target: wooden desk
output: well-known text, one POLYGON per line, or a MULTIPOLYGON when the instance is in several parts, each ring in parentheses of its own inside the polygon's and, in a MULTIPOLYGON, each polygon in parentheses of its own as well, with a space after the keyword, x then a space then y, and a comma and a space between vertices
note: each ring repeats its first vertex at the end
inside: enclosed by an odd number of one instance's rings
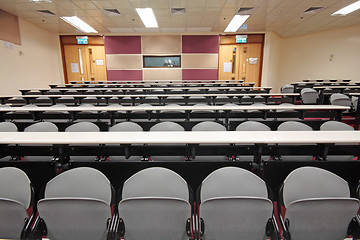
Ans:
POLYGON ((252 86, 256 84, 253 82, 245 82, 247 83, 239 82, 138 82, 136 83, 101 83, 95 84, 97 83, 67 84, 54 84, 48 85, 52 88, 67 87, 67 88, 98 87, 118 87, 120 88, 124 86, 125 87, 134 86, 156 86, 169 87, 173 86, 174 87, 195 86, 200 86, 209 85, 218 86, 222 85, 229 86, 239 86, 247 85, 252 86))
POLYGON ((351 109, 349 108, 351 107, 332 105, 297 105, 291 106, 269 105, 263 106, 105 106, 83 107, 79 106, 71 107, 59 107, 55 108, 47 107, 1 107, 0 112, 12 112, 16 111, 23 112, 33 112, 56 111, 54 112, 63 111, 73 111, 77 112, 86 111, 108 111, 112 112, 121 111, 204 111, 208 110, 219 111, 265 111, 288 110, 339 110, 343 111, 351 109))
POLYGON ((344 80, 340 79, 334 80, 336 79, 332 80, 326 79, 321 80, 323 79, 316 80, 312 80, 306 79, 308 80, 302 80, 302 82, 313 82, 317 83, 328 82, 334 83, 339 82, 349 82, 352 80, 344 80))
POLYGON ((335 85, 333 86, 339 85, 343 85, 345 86, 351 84, 350 82, 336 82, 325 81, 321 82, 297 82, 294 84, 299 85, 303 85, 312 86, 317 85, 322 86, 320 85, 328 86, 335 85))
MULTIPOLYGON (((202 90, 206 92, 211 91, 224 90, 227 94, 231 90, 239 90, 252 91, 250 90, 256 91, 260 91, 262 90, 268 93, 273 88, 269 87, 193 87, 171 88, 173 87, 165 88, 158 87, 154 88, 151 87, 147 88, 79 88, 71 89, 64 87, 66 88, 56 88, 55 90, 60 91, 60 94, 65 94, 69 91, 77 91, 81 93, 84 93, 88 91, 98 91, 104 94, 109 90, 114 91, 120 91, 124 92, 128 91, 130 93, 136 93, 136 90, 141 90, 149 93, 159 91, 164 91, 164 93, 171 93, 171 90, 178 90, 180 91, 185 90, 185 93, 190 92, 189 90, 202 90)), ((38 91, 45 96, 48 91, 54 91, 54 89, 39 89, 35 88, 33 89, 22 89, 18 90, 24 95, 28 95, 31 91, 38 91)))
MULTIPOLYGON (((124 98, 128 98, 132 99, 132 104, 135 105, 135 99, 140 98, 153 97, 157 97, 159 100, 159 104, 163 104, 163 100, 167 98, 175 97, 179 97, 183 98, 182 103, 188 104, 190 97, 196 97, 208 99, 208 103, 213 102, 211 103, 215 105, 217 97, 238 98, 240 103, 243 97, 253 97, 251 98, 260 97, 264 97, 266 104, 270 97, 291 97, 294 104, 295 98, 299 96, 299 93, 211 93, 203 94, 195 93, 187 92, 189 93, 179 94, 174 93, 172 94, 121 94, 117 94, 109 95, 111 94, 98 95, 94 94, 84 95, 24 95, 14 96, 14 98, 25 98, 28 105, 32 99, 43 98, 47 98, 51 99, 53 104, 55 104, 57 99, 59 99, 63 97, 67 97, 77 99, 81 104, 81 100, 90 97, 94 97, 98 99, 104 98, 108 105, 111 98, 117 98, 121 99, 124 98)), ((0 96, 0 99, 3 104, 10 100, 9 96, 0 96)))
POLYGON ((184 132, 0 132, 0 144, 93 144, 250 144, 315 144, 320 143, 355 144, 360 143, 360 131, 302 131, 300 135, 298 131, 211 131, 189 132, 184 132))
MULTIPOLYGON (((152 144, 161 145, 161 148, 167 147, 182 151, 186 151, 183 145, 190 144, 193 149, 191 152, 196 151, 196 145, 199 144, 203 146, 209 144, 213 144, 212 148, 220 149, 221 153, 226 155, 226 150, 235 153, 233 148, 228 144, 234 144, 255 145, 260 154, 259 156, 254 156, 255 161, 261 161, 262 146, 270 144, 272 149, 274 144, 290 145, 279 148, 290 147, 294 149, 301 147, 293 145, 305 145, 309 147, 309 152, 313 152, 314 148, 310 149, 309 145, 316 144, 321 144, 329 146, 335 144, 356 145, 351 148, 356 150, 360 141, 360 131, 302 131, 300 135, 298 131, 175 131, 165 132, 0 132, 0 145, 3 145, 0 152, 5 150, 7 144, 34 145, 53 145, 53 149, 56 149, 57 154, 68 152, 63 150, 69 145, 75 146, 84 145, 90 145, 92 154, 102 154, 106 145, 110 148, 128 148, 132 145, 152 144), (114 144, 122 145, 124 146, 110 146, 114 144), (99 144, 105 144, 100 147, 99 144)), ((238 146, 239 150, 245 146, 238 146)), ((15 150, 21 150, 18 146, 15 150)), ((85 150, 89 148, 81 147, 85 150)), ((213 156, 218 154, 209 154, 213 156)), ((11 146, 8 148, 15 148, 11 146)), ((141 146, 136 148, 143 148, 141 146)))
POLYGON ((335 89, 360 89, 360 86, 358 85, 347 85, 345 86, 314 86, 313 89, 321 89, 319 90, 328 88, 335 89))
POLYGON ((181 83, 216 83, 220 82, 229 83, 240 83, 244 81, 242 80, 183 80, 177 79, 179 80, 144 80, 146 81, 140 80, 123 80, 103 81, 71 81, 70 84, 95 84, 100 83, 105 84, 110 83, 122 83, 126 84, 137 83, 160 83, 158 84, 167 83, 176 83, 174 84, 181 83), (98 82, 96 83, 91 83, 93 82, 98 82))

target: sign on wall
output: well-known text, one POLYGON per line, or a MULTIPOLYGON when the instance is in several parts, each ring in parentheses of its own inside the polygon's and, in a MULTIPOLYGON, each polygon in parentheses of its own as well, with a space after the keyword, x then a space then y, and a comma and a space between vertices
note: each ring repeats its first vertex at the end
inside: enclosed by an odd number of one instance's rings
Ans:
POLYGON ((247 37, 249 36, 245 35, 236 35, 235 39, 236 37, 236 43, 246 43, 247 41, 247 37))
POLYGON ((85 43, 85 45, 88 44, 88 36, 78 36, 76 37, 77 41, 77 45, 78 44, 84 45, 85 43))

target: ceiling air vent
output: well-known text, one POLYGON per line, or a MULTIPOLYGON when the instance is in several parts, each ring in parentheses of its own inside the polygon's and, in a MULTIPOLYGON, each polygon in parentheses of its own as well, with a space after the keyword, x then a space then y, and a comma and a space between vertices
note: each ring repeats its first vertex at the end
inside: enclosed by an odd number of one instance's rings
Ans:
POLYGON ((103 9, 104 13, 109 16, 117 16, 121 15, 121 14, 118 9, 103 9))
POLYGON ((35 10, 38 12, 45 15, 50 15, 54 16, 57 15, 49 10, 35 10))
POLYGON ((316 13, 324 9, 324 7, 311 7, 304 11, 305 14, 312 13, 316 13))
POLYGON ((171 11, 171 15, 186 15, 186 8, 171 8, 170 13, 171 11))
POLYGON ((245 7, 241 8, 238 10, 238 14, 251 14, 253 12, 254 8, 255 7, 245 7))

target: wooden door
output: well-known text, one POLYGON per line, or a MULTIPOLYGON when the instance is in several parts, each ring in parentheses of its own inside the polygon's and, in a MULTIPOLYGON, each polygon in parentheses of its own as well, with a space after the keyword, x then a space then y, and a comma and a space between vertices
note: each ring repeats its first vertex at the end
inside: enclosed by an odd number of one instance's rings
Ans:
POLYGON ((107 79, 106 63, 104 46, 85 46, 85 50, 86 56, 85 60, 87 67, 87 71, 88 75, 87 77, 89 81, 106 81, 107 79))
POLYGON ((219 48, 219 68, 218 79, 221 80, 239 80, 239 50, 240 50, 239 46, 234 44, 235 45, 220 45, 219 48))
POLYGON ((104 46, 100 46, 68 45, 64 45, 64 50, 66 69, 67 77, 68 81, 103 81, 107 80, 106 62, 104 46))
POLYGON ((68 79, 68 81, 88 81, 87 70, 87 66, 85 62, 84 61, 86 57, 86 55, 85 46, 79 45, 65 45, 64 48, 65 61, 66 67, 66 71, 68 79))
POLYGON ((259 86, 261 67, 262 61, 261 56, 262 58, 261 50, 262 52, 262 44, 258 43, 249 44, 241 44, 240 55, 240 60, 239 79, 244 80, 244 82, 255 82, 255 86, 259 86))

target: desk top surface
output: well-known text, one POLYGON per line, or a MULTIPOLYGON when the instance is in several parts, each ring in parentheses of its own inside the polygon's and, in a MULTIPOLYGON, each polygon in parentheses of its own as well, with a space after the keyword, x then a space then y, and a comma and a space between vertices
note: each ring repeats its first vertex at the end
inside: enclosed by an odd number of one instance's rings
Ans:
MULTIPOLYGON (((146 81, 140 80, 110 80, 98 81, 94 81, 92 82, 109 83, 173 83, 171 82, 180 83, 178 82, 183 83, 214 83, 223 82, 234 83, 245 82, 242 80, 186 80, 177 79, 173 80, 144 80, 146 81)), ((90 82, 92 81, 70 81, 70 84, 76 83, 77 84, 81 84, 90 82)))
POLYGON ((318 85, 325 84, 335 84, 333 85, 340 84, 354 84, 350 82, 338 82, 340 81, 334 82, 324 81, 320 82, 314 81, 311 81, 307 82, 296 82, 295 84, 301 85, 300 84, 304 85, 308 84, 308 85, 312 84, 310 85, 320 84, 318 85))
POLYGON ((125 91, 136 90, 181 90, 188 89, 186 90, 195 89, 199 90, 214 89, 219 89, 217 90, 225 89, 223 90, 232 89, 236 89, 240 90, 243 89, 245 90, 250 89, 248 90, 261 89, 270 90, 273 88, 271 87, 251 87, 247 86, 243 87, 235 87, 230 86, 226 87, 171 87, 167 88, 159 87, 134 88, 129 87, 121 88, 97 88, 93 87, 87 88, 69 88, 65 87, 53 88, 36 88, 22 89, 19 91, 50 91, 63 90, 72 91, 70 90, 80 91, 95 90, 100 91, 115 90, 119 91, 120 90, 127 90, 125 91))
POLYGON ((201 106, 188 106, 169 105, 165 106, 104 106, 84 107, 80 106, 68 107, 31 107, 27 106, 19 107, 0 107, 0 112, 29 111, 43 112, 44 111, 177 111, 210 110, 226 111, 247 110, 257 110, 261 111, 280 110, 345 110, 349 110, 351 107, 332 105, 300 105, 288 106, 276 105, 254 106, 207 106, 209 105, 201 106))
POLYGON ((57 86, 55 87, 62 86, 70 87, 87 86, 96 86, 105 87, 109 85, 114 86, 119 86, 134 85, 138 86, 143 85, 147 85, 151 86, 158 85, 165 85, 169 86, 176 85, 182 86, 191 85, 239 85, 253 85, 256 83, 252 82, 245 82, 247 83, 241 82, 140 82, 126 83, 128 82, 120 83, 114 83, 108 82, 110 83, 86 83, 66 84, 52 84, 48 86, 57 86))
POLYGON ((354 85, 348 86, 349 85, 346 85, 342 86, 314 86, 313 89, 324 89, 328 88, 333 89, 345 89, 347 88, 352 89, 350 88, 360 89, 360 85, 352 86, 354 85))
POLYGON ((292 131, 209 131, 191 132, 187 131, 185 132, 0 132, 0 144, 222 144, 233 143, 237 144, 262 143, 276 143, 291 144, 295 143, 302 144, 325 143, 360 143, 360 131, 302 131, 301 133, 292 131))
POLYGON ((250 96, 248 97, 264 96, 262 97, 283 96, 299 96, 299 93, 202 93, 172 94, 158 93, 160 94, 86 94, 76 94, 72 95, 68 94, 62 95, 59 94, 55 95, 27 95, 5 96, 0 96, 0 98, 7 98, 11 97, 18 98, 47 98, 45 97, 52 98, 73 97, 78 98, 95 97, 99 98, 100 97, 112 98, 113 97, 122 97, 120 98, 129 97, 135 98, 144 97, 215 97, 220 96, 239 97, 250 96))
POLYGON ((306 82, 349 82, 352 80, 346 79, 335 79, 337 80, 333 79, 306 79, 301 81, 306 82))

